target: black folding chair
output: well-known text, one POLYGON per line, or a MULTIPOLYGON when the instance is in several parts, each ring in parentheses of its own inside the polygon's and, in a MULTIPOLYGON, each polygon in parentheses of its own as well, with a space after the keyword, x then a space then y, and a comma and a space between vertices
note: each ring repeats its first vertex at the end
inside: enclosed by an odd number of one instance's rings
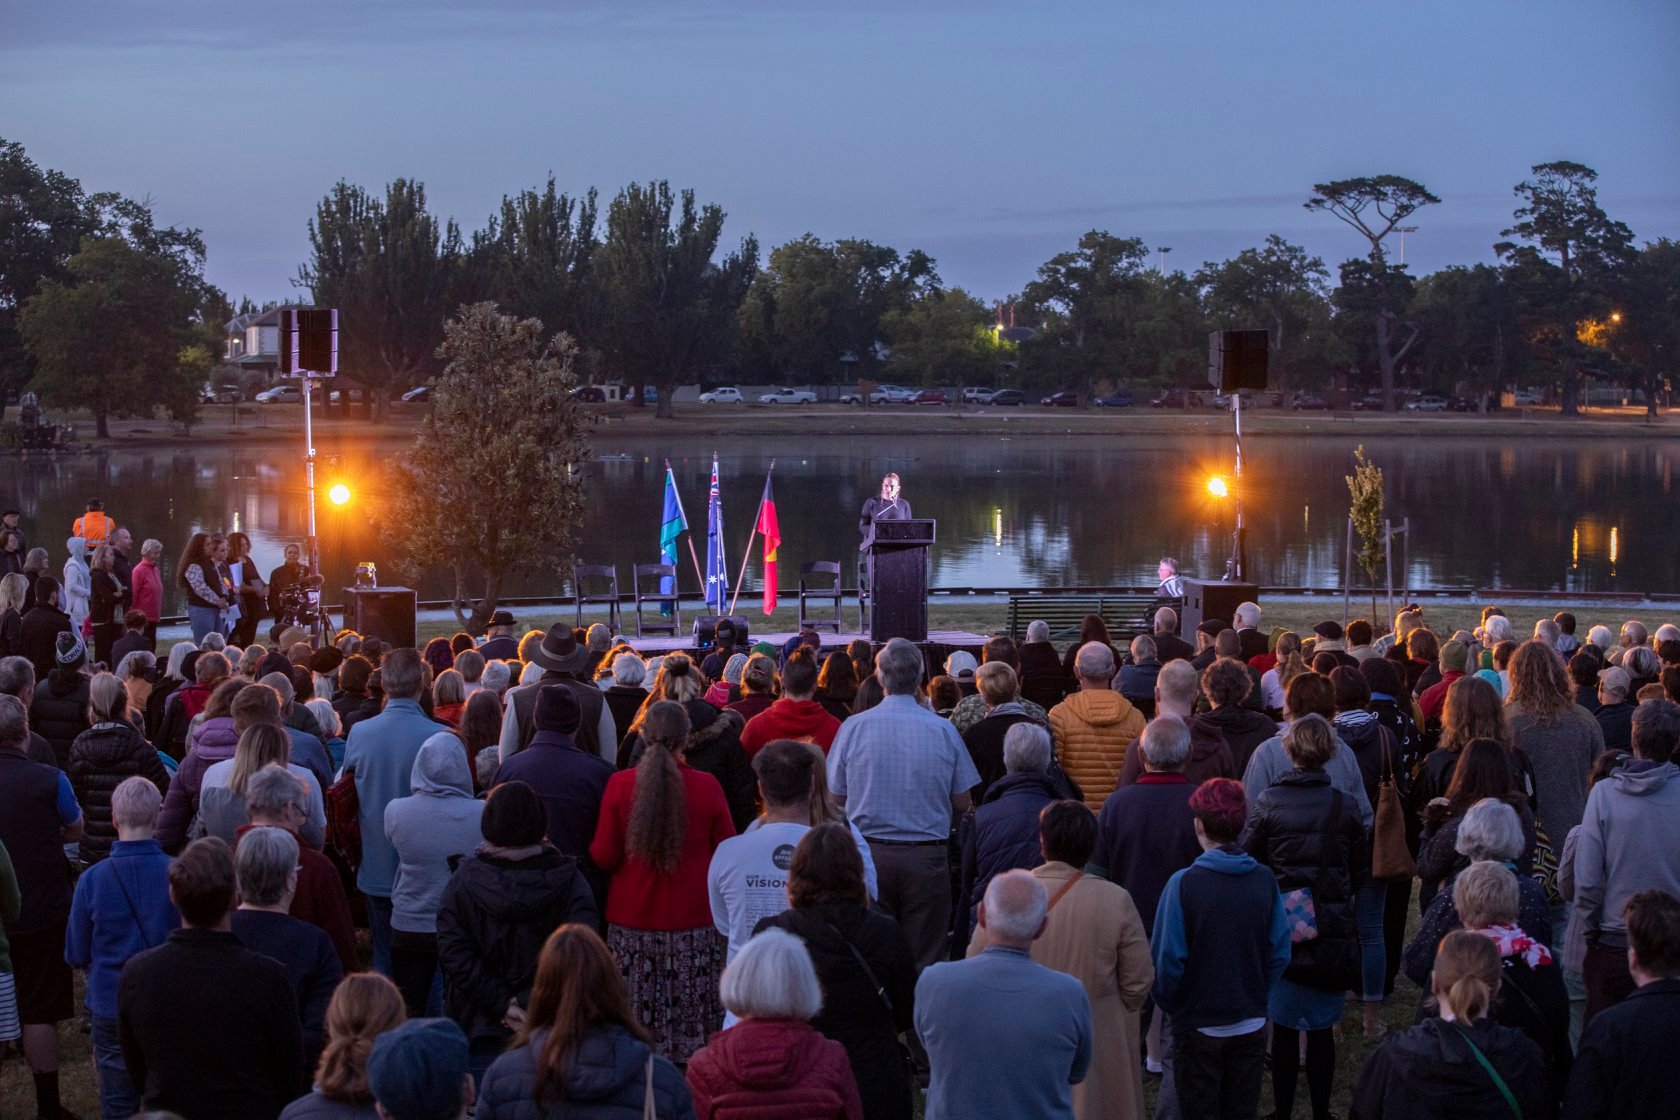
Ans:
POLYGON ((582 627, 585 604, 604 604, 608 606, 608 626, 614 633, 621 632, 619 592, 615 565, 583 565, 573 565, 573 582, 576 606, 576 617, 575 626, 582 627), (605 590, 591 590, 603 586, 605 590))
POLYGON ((637 626, 637 636, 641 637, 648 633, 667 633, 675 637, 681 633, 680 599, 677 593, 677 570, 675 565, 661 564, 635 564, 633 568, 633 594, 637 626), (655 620, 650 622, 644 618, 644 603, 658 604, 655 620), (665 579, 671 580, 670 591, 661 590, 665 579), (663 615, 666 603, 671 608, 669 616, 663 615), (651 592, 645 589, 650 582, 652 586, 651 592))

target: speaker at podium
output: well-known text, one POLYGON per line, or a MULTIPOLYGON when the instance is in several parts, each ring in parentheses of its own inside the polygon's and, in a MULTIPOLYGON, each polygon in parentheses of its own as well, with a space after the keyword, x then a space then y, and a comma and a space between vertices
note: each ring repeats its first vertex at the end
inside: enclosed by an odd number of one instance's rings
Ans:
POLYGON ((900 637, 919 643, 927 641, 928 552, 936 537, 936 521, 932 519, 879 520, 875 525, 875 540, 869 551, 872 562, 870 638, 877 643, 900 637))

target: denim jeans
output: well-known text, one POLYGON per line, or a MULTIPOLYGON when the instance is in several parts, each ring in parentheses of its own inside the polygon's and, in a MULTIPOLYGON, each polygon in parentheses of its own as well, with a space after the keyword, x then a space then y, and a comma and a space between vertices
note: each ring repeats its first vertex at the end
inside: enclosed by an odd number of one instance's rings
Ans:
POLYGON ((1381 1002, 1384 997, 1387 954, 1384 932, 1384 921, 1389 885, 1384 881, 1369 880, 1356 891, 1354 903, 1355 916, 1360 949, 1363 1000, 1367 1002, 1381 1002))
POLYGON ((206 635, 219 629, 222 612, 218 608, 189 605, 187 611, 193 642, 200 645, 206 635))
POLYGON ((128 1120, 140 1109, 140 1097, 128 1074, 120 1047, 117 1019, 96 1016, 92 1018, 91 1040, 98 1081, 102 1120, 128 1120))
POLYGON ((388 897, 365 895, 372 954, 372 964, 375 971, 389 978, 393 976, 391 947, 392 933, 392 900, 388 897))

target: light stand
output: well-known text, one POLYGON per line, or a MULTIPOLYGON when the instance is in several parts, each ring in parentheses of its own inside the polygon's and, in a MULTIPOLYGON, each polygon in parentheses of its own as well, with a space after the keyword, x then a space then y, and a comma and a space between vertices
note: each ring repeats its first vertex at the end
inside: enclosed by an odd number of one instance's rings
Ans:
POLYGON ((1246 531, 1243 512, 1243 465, 1241 415, 1241 390, 1233 392, 1233 412, 1235 428, 1235 445, 1234 500, 1235 522, 1232 538, 1232 551, 1227 560, 1224 582, 1246 582, 1246 531))
POLYGON ((319 648, 324 644, 325 636, 319 606, 320 586, 320 563, 316 511, 315 464, 316 456, 312 435, 312 392, 314 381, 312 373, 304 372, 302 379, 302 403, 304 411, 305 463, 306 475, 306 599, 310 608, 309 630, 313 647, 319 648))

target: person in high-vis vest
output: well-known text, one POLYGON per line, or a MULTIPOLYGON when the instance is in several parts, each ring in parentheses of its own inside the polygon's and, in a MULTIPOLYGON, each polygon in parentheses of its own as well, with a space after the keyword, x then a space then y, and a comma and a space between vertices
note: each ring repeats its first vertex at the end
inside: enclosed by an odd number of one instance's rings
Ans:
POLYGON ((72 536, 81 537, 85 541, 88 554, 109 541, 117 526, 114 520, 103 512, 103 502, 99 499, 91 499, 87 502, 85 514, 75 520, 72 530, 72 536))

